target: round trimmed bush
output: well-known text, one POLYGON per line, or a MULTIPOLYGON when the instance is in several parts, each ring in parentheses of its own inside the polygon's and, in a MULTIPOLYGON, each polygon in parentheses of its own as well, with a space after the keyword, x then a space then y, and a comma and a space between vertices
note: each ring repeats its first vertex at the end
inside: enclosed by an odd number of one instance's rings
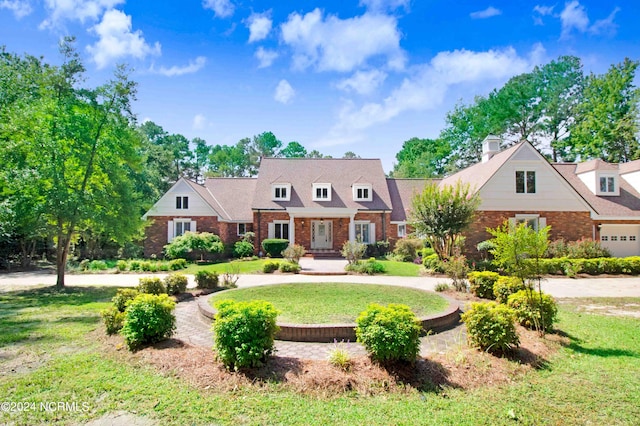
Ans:
POLYGON ((494 295, 496 300, 500 303, 506 304, 509 296, 520 291, 525 289, 525 285, 523 284, 522 280, 517 277, 509 276, 500 276, 494 285, 493 290, 494 295))
POLYGON ((498 273, 489 271, 475 271, 468 274, 468 279, 470 287, 470 291, 477 296, 486 299, 494 299, 494 285, 500 276, 498 273))
POLYGON ((195 279, 197 288, 202 289, 217 289, 219 282, 219 275, 215 272, 205 270, 201 270, 195 273, 195 279))
POLYGON ((280 268, 280 263, 276 261, 273 261, 269 260, 271 261, 266 261, 263 265, 263 272, 266 273, 272 273, 280 268))
POLYGON ((516 319, 522 326, 533 329, 550 330, 556 320, 557 312, 557 305, 554 299, 549 295, 529 290, 522 290, 513 294, 508 297, 507 305, 515 311, 516 319))
POLYGON ((262 241, 262 247, 265 251, 268 256, 273 257, 282 257, 282 253, 289 245, 289 240, 283 239, 266 239, 262 241))
POLYGON ((182 274, 177 273, 173 273, 166 276, 164 282, 166 289, 167 294, 172 295, 176 295, 185 292, 188 284, 188 280, 186 276, 182 274))
POLYGON ((219 360, 228 368, 238 369, 248 367, 258 367, 262 365, 273 351, 275 336, 279 329, 276 323, 278 312, 271 303, 264 301, 237 302, 230 300, 221 300, 214 305, 217 311, 212 327, 215 338, 214 346, 219 360))
POLYGON ((123 326, 120 332, 122 334, 129 349, 135 349, 145 344, 155 343, 171 336, 175 328, 175 317, 173 312, 175 307, 175 302, 165 294, 158 295, 148 294, 141 294, 128 304, 125 313, 123 326))
POLYGON ((435 272, 444 272, 443 264, 437 254, 433 254, 423 257, 423 266, 428 270, 435 272))
POLYGON ((422 328, 417 318, 408 306, 400 304, 390 304, 386 307, 378 304, 371 304, 359 316, 356 321, 356 333, 357 341, 363 344, 373 360, 380 362, 397 361, 405 361, 414 362, 420 350, 419 336, 422 328))
POLYGON ((461 315, 462 320, 466 326, 469 345, 493 353, 503 353, 512 349, 519 345, 519 338, 516 331, 515 324, 515 312, 510 308, 504 305, 493 302, 473 302, 469 310, 461 315))
POLYGON ((124 312, 126 308, 127 303, 132 300, 140 294, 139 290, 128 288, 124 288, 122 289, 118 289, 115 295, 112 299, 113 304, 115 309, 116 309, 120 312, 124 312))
POLYGON ((101 316, 105 325, 107 335, 117 334, 121 329, 123 325, 124 317, 124 313, 119 311, 117 308, 112 306, 112 307, 106 309, 101 311, 101 316))
POLYGON ((158 295, 166 293, 166 289, 160 278, 156 277, 144 277, 139 279, 138 292, 143 293, 158 295))
POLYGON ((253 255, 254 251, 254 247, 252 243, 248 241, 241 240, 236 242, 235 243, 233 249, 233 255, 238 258, 249 257, 253 255))
POLYGON ((280 263, 279 268, 280 272, 287 273, 296 273, 296 274, 300 272, 301 268, 299 264, 287 261, 280 263))

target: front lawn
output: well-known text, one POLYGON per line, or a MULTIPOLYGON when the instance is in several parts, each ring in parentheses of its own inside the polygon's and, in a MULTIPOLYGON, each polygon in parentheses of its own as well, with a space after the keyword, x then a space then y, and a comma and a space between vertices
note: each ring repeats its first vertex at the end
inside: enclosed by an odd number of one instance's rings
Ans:
POLYGON ((415 277, 420 276, 421 265, 416 264, 412 262, 403 262, 388 260, 377 260, 384 265, 385 271, 384 275, 394 276, 398 276, 415 277))
MULTIPOLYGON (((110 413, 125 412, 150 419, 155 424, 172 425, 195 424, 325 424, 348 425, 427 424, 476 425, 554 424, 605 424, 634 425, 640 417, 640 343, 637 317, 603 315, 582 309, 577 299, 561 303, 559 327, 568 342, 539 369, 500 384, 487 383, 471 390, 447 386, 419 390, 408 383, 403 390, 386 391, 383 383, 376 394, 361 394, 355 389, 343 392, 325 393, 290 387, 280 371, 257 378, 242 375, 251 384, 219 389, 214 381, 206 386, 182 379, 177 372, 158 370, 145 361, 144 353, 130 354, 104 338, 98 314, 114 292, 115 288, 90 288, 82 287, 59 292, 49 289, 0 293, 0 393, 3 401, 34 403, 34 408, 0 412, 0 424, 82 424, 110 413), (45 405, 49 402, 70 404, 64 407, 45 405), (41 409, 40 402, 50 409, 41 409)), ((468 364, 464 352, 456 349, 445 355, 464 370, 468 364)), ((604 303, 638 312, 638 299, 627 299, 619 303, 608 300, 604 303)), ((229 374, 215 366, 212 371, 200 371, 203 383, 208 375, 229 374)), ((290 359, 291 375, 304 366, 290 359)), ((600 303, 596 299, 586 302, 592 305, 600 303)), ((158 347, 159 355, 169 350, 158 347)))
POLYGON ((232 272, 236 271, 240 274, 253 274, 262 272, 263 265, 269 259, 259 259, 257 260, 236 260, 228 261, 207 265, 203 265, 194 263, 190 263, 187 268, 181 271, 182 273, 189 274, 194 274, 201 270, 205 270, 222 274, 226 272, 232 272))
POLYGON ((399 303, 407 305, 419 316, 424 316, 445 310, 448 305, 448 301, 436 294, 410 288, 380 285, 336 283, 296 283, 253 287, 232 290, 215 294, 209 299, 213 306, 218 300, 230 299, 238 301, 265 300, 270 302, 281 312, 277 321, 308 324, 329 323, 354 323, 358 315, 367 308, 370 303, 376 303, 386 305, 390 303, 399 303))

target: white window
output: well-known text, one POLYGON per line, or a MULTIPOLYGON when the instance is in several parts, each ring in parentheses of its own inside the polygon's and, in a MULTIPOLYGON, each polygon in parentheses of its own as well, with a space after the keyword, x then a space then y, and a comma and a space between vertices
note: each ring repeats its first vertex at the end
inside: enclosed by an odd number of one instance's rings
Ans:
POLYGON ((176 209, 188 209, 189 207, 189 197, 187 196, 176 196, 176 209))
POLYGON ((284 239, 289 239, 289 221, 275 221, 269 224, 269 238, 284 239))
POLYGON ((618 237, 616 236, 611 236, 610 240, 613 241, 618 241, 618 237))
POLYGON ((375 224, 368 222, 355 222, 355 237, 356 241, 367 244, 371 244, 375 242, 375 224))
POLYGON ((620 236, 620 241, 627 241, 627 236, 620 236))
POLYGON ((312 191, 312 201, 331 201, 331 184, 319 183, 314 183, 312 191))
POLYGON ((171 242, 175 237, 180 236, 189 231, 196 232, 196 222, 187 218, 182 219, 175 219, 168 222, 167 237, 167 241, 171 242))
POLYGON ((510 222, 515 226, 522 224, 522 223, 536 231, 541 228, 544 228, 546 225, 546 218, 542 218, 537 215, 533 215, 521 214, 523 215, 518 215, 514 218, 510 219, 510 222))
POLYGON ((291 189, 291 184, 272 184, 272 200, 277 201, 290 201, 291 189))
POLYGON ((601 241, 608 241, 608 236, 603 235, 602 237, 601 235, 601 241))
POLYGON ((406 224, 402 223, 397 225, 398 227, 398 237, 406 237, 406 224))
POLYGON ((244 223, 238 223, 237 226, 237 235, 239 236, 243 236, 248 230, 248 225, 250 224, 244 223))
POLYGON ((353 197, 354 201, 372 201, 372 186, 367 184, 354 184, 353 187, 353 197))
POLYGON ((614 193, 616 192, 615 185, 615 178, 612 176, 601 176, 599 180, 600 188, 600 192, 605 193, 614 193))
POLYGON ((536 193, 536 176, 535 171, 515 171, 516 185, 516 193, 536 193))

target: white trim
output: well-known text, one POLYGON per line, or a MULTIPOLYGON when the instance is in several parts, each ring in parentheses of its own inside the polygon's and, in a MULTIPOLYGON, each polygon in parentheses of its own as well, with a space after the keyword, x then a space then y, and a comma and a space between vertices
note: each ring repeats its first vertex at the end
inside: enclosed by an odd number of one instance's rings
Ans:
MULTIPOLYGON (((516 214, 514 218, 514 224, 518 225, 518 222, 523 222, 521 221, 527 222, 531 220, 535 220, 535 225, 533 229, 536 231, 538 231, 540 227, 540 219, 541 219, 539 214, 516 214)), ((545 221, 545 227, 546 225, 546 219, 545 221)))
POLYGON ((285 210, 287 213, 295 215, 297 217, 324 217, 328 218, 330 217, 334 218, 343 217, 345 218, 350 217, 358 213, 358 209, 338 208, 333 208, 329 207, 325 208, 321 207, 315 208, 287 207, 285 210))
POLYGON ((369 202, 373 200, 373 194, 372 185, 370 184, 353 184, 352 187, 352 191, 353 199, 354 201, 369 202), (367 190, 367 197, 359 197, 357 196, 358 190, 367 190))
POLYGON ((516 166, 514 176, 514 192, 516 196, 520 196, 534 194, 538 194, 538 186, 537 184, 538 176, 536 168, 529 167, 523 168, 517 168, 516 166), (520 171, 524 173, 524 192, 517 192, 517 175, 520 171), (534 176, 534 191, 529 193, 527 184, 528 180, 528 174, 533 172, 534 176))
POLYGON ((272 201, 290 201, 291 193, 291 183, 275 183, 271 185, 271 189, 272 201), (285 189, 286 191, 286 196, 284 197, 276 197, 276 190, 279 189, 285 189))
POLYGON ((352 222, 354 223, 354 241, 357 237, 357 226, 360 225, 367 225, 368 227, 368 241, 360 241, 363 243, 367 244, 371 244, 375 243, 376 240, 375 235, 375 224, 370 221, 360 220, 352 222))
POLYGON ((399 238, 403 238, 407 236, 407 232, 406 228, 407 226, 406 222, 401 222, 397 223, 397 235, 399 238), (402 226, 404 230, 403 230, 402 234, 400 231, 402 226))
POLYGON ((279 224, 281 225, 285 224, 289 226, 288 233, 289 241, 291 238, 290 220, 274 220, 274 221, 268 223, 268 237, 269 239, 276 238, 275 233, 275 225, 279 224))
POLYGON ((596 174, 596 180, 595 185, 596 191, 596 195, 601 196, 620 196, 620 191, 619 174, 613 171, 597 171, 596 174), (601 185, 600 183, 601 179, 606 179, 609 178, 613 179, 614 191, 601 191, 601 185))
MULTIPOLYGON (((143 220, 146 220, 149 216, 153 217, 160 216, 167 216, 167 214, 158 214, 156 211, 159 204, 167 197, 172 197, 178 193, 173 192, 173 189, 180 184, 180 182, 184 180, 186 185, 188 185, 191 192, 187 195, 195 195, 201 199, 205 206, 207 206, 212 212, 211 217, 216 217, 220 220, 220 215, 210 203, 197 191, 190 185, 199 185, 189 181, 188 179, 182 177, 172 185, 172 187, 163 194, 160 198, 142 217, 143 220)), ((174 207, 175 209, 175 198, 172 198, 174 207)), ((203 216, 209 216, 207 215, 200 215, 203 216)), ((191 200, 190 203, 191 206, 191 200)))
POLYGON ((332 199, 332 188, 331 183, 313 183, 312 186, 312 201, 331 201, 332 199), (326 189, 327 191, 327 196, 326 198, 320 197, 317 196, 317 190, 319 189, 326 189))
POLYGON ((236 228, 237 232, 237 236, 244 236, 247 231, 247 225, 250 223, 244 222, 238 222, 236 228), (245 227, 244 233, 240 233, 240 225, 244 225, 244 229, 245 227))

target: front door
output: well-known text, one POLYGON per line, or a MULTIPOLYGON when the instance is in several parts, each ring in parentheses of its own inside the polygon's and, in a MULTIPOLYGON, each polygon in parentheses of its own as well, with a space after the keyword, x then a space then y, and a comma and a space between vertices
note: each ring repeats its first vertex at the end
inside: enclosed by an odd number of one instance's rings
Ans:
POLYGON ((333 245, 332 236, 332 222, 323 220, 313 220, 311 226, 311 249, 331 249, 333 245))

